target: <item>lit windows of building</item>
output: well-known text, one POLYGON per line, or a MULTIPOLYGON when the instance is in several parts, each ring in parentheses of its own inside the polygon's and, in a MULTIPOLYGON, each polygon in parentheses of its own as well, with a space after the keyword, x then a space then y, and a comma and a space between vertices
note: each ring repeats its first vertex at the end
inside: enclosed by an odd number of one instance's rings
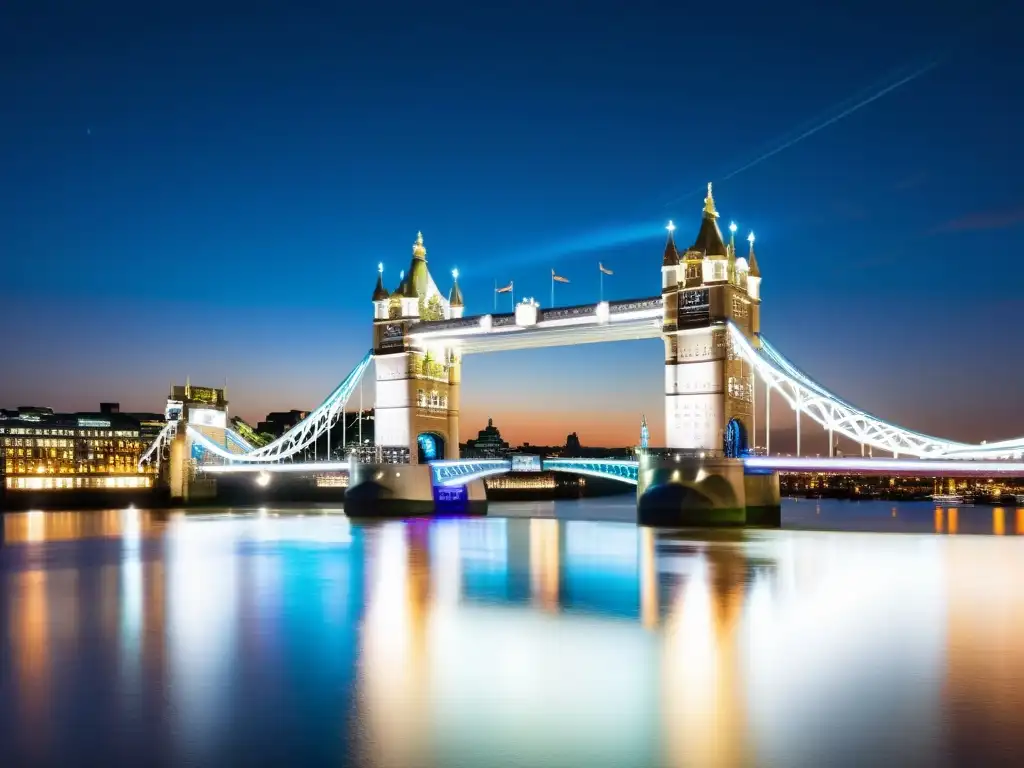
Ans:
POLYGON ((0 413, 0 471, 3 487, 10 491, 141 488, 153 488, 155 477, 151 472, 140 473, 138 469, 139 458, 144 447, 138 420, 117 412, 57 414, 48 409, 32 408, 0 413))

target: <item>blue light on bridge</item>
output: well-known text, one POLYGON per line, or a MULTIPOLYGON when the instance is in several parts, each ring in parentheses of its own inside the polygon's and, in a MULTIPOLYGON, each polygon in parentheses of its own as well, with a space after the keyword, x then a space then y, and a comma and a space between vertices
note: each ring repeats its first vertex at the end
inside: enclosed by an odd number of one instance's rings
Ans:
POLYGON ((623 482, 636 486, 638 482, 638 462, 627 460, 603 460, 573 459, 547 459, 542 463, 545 470, 566 472, 623 482))
POLYGON ((437 447, 435 438, 429 434, 421 434, 418 438, 419 446, 423 456, 427 461, 434 461, 437 457, 437 447))

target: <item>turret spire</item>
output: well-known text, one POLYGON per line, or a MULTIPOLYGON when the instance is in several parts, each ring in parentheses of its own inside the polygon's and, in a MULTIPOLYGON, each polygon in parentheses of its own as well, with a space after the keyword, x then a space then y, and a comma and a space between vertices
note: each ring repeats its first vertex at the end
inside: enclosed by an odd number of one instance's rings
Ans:
POLYGON ((719 214, 716 210, 712 192, 712 182, 708 182, 707 187, 707 196, 704 201, 705 205, 704 210, 704 214, 717 218, 719 214))
POLYGON ((676 227, 670 219, 666 228, 668 234, 663 259, 663 266, 675 266, 679 264, 679 256, 674 242, 674 238, 673 234, 676 227))
POLYGON ((724 257, 728 255, 727 249, 717 223, 718 213, 715 206, 712 191, 712 185, 709 181, 701 225, 696 241, 689 251, 694 252, 703 257, 714 256, 724 257))
POLYGON ((416 240, 413 246, 413 255, 414 259, 420 259, 425 260, 426 256, 426 249, 424 245, 422 232, 418 232, 416 240))
POLYGON ((458 279, 459 273, 457 268, 452 270, 453 285, 449 295, 449 306, 454 309, 463 307, 464 303, 462 294, 458 284, 458 279))
POLYGON ((749 254, 748 259, 749 271, 749 275, 753 277, 760 277, 760 272, 757 264, 754 247, 755 237, 753 232, 751 231, 747 238, 749 245, 749 254))
POLYGON ((383 283, 383 263, 378 263, 378 276, 373 294, 372 301, 376 302, 386 300, 389 298, 389 294, 383 283))

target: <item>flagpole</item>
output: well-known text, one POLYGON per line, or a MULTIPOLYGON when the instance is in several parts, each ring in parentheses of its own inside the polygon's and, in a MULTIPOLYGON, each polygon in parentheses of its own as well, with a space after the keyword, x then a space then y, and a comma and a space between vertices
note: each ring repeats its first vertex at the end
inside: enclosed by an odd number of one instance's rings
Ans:
POLYGON ((552 270, 551 275, 551 281, 550 298, 551 296, 550 306, 553 310, 554 306, 554 270, 552 270))
POLYGON ((599 301, 603 302, 603 279, 604 271, 599 263, 600 286, 599 293, 599 301))
POLYGON ((514 280, 510 282, 511 290, 512 310, 513 314, 515 312, 514 289, 514 280))
POLYGON ((494 313, 498 312, 497 311, 497 283, 495 278, 494 285, 494 313))

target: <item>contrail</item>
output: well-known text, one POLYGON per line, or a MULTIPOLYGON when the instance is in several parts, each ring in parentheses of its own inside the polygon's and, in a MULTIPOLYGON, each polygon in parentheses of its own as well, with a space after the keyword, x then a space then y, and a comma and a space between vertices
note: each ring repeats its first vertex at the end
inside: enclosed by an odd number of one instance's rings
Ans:
MULTIPOLYGON (((607 227, 515 255, 508 260, 523 265, 575 256, 579 254, 616 248, 649 239, 661 232, 661 224, 646 223, 607 227)), ((889 93, 913 81, 938 65, 941 60, 937 58, 909 74, 884 86, 828 118, 739 167, 719 179, 724 182, 780 153, 790 147, 865 107, 889 93)), ((666 206, 670 206, 696 195, 697 191, 673 198, 666 206)), ((831 108, 835 109, 851 102, 849 98, 831 108)))
POLYGON ((642 223, 608 226, 590 231, 520 253, 511 258, 518 264, 527 264, 545 262, 551 262, 556 259, 583 253, 594 253, 650 239, 663 231, 660 224, 648 221, 642 223))
POLYGON ((724 176, 722 180, 727 180, 777 154, 870 104, 894 90, 918 78, 936 66, 939 62, 933 61, 905 77, 889 85, 825 121, 806 131, 793 139, 788 141, 724 176))
MULTIPOLYGON (((884 87, 829 118, 734 170, 719 179, 722 181, 728 180, 774 156, 870 104, 886 95, 918 78, 938 65, 939 60, 935 59, 906 76, 884 87)), ((697 191, 673 199, 665 205, 671 205, 697 194, 697 191)))

